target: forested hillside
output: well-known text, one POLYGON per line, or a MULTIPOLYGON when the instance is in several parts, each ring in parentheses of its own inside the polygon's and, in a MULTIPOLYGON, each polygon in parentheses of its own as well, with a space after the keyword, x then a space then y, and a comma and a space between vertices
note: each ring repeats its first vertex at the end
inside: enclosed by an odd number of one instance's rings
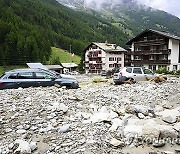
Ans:
POLYGON ((180 36, 180 19, 177 17, 170 14, 166 12, 148 7, 137 2, 137 0, 132 0, 104 1, 100 1, 103 2, 98 8, 97 5, 99 1, 90 1, 92 2, 85 0, 58 0, 59 2, 76 10, 81 11, 87 12, 92 15, 96 17, 98 16, 103 18, 113 25, 115 26, 132 38, 144 30, 148 28, 154 29, 157 30, 164 31, 180 36), (88 1, 88 5, 86 4, 88 1))
POLYGON ((39 61, 44 62, 48 60, 51 52, 51 46, 55 46, 64 49, 69 50, 70 43, 72 46, 72 51, 81 56, 81 52, 87 44, 93 41, 104 41, 108 40, 109 42, 116 43, 122 46, 127 40, 127 36, 116 27, 111 24, 104 19, 83 13, 74 11, 68 8, 63 6, 54 0, 0 0, 0 65, 24 64, 26 62, 32 62, 39 61))

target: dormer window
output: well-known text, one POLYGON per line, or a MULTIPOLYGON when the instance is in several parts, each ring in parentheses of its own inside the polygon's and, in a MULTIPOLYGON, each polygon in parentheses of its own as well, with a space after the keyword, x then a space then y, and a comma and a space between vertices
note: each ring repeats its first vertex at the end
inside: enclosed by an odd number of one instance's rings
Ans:
POLYGON ((147 41, 147 37, 148 36, 144 37, 144 41, 147 41))
POLYGON ((97 46, 96 45, 92 45, 92 49, 97 49, 97 46))

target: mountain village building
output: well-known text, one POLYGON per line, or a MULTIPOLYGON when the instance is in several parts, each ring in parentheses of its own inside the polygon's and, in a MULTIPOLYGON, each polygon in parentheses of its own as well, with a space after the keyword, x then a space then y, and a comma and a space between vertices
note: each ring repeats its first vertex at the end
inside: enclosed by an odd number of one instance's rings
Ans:
POLYGON ((150 69, 155 70, 164 67, 171 71, 174 70, 180 70, 180 37, 175 36, 168 33, 158 31, 150 29, 147 29, 128 42, 127 41, 127 45, 131 45, 131 51, 127 52, 125 62, 129 63, 129 65, 134 66, 143 66, 150 69))
POLYGON ((116 44, 102 43, 98 43, 92 42, 85 50, 85 69, 86 73, 100 73, 103 71, 111 71, 116 68, 123 67, 124 67, 124 53, 127 51, 121 47, 116 45, 116 44))

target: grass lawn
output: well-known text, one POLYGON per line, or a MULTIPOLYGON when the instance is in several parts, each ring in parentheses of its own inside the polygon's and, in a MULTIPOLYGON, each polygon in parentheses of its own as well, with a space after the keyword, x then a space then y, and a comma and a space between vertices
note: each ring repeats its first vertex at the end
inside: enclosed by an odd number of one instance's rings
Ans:
MULTIPOLYGON (((64 50, 58 48, 52 47, 52 54, 50 58, 49 62, 53 59, 59 57, 60 62, 63 63, 70 62, 70 60, 71 56, 73 55, 68 52, 64 50)), ((28 66, 24 65, 25 66, 20 65, 17 65, 13 66, 0 66, 0 74, 1 76, 4 72, 14 69, 21 68, 25 68, 28 66)), ((75 54, 73 59, 72 57, 72 62, 77 63, 75 64, 79 64, 81 59, 81 57, 76 55, 75 54)))
POLYGON ((22 68, 26 68, 26 66, 18 65, 14 65, 16 66, 0 66, 0 75, 1 75, 5 72, 13 69, 22 68))
MULTIPOLYGON (((52 54, 49 60, 50 63, 52 60, 53 59, 59 57, 60 62, 63 63, 67 63, 71 61, 71 58, 72 54, 71 54, 67 51, 60 49, 61 48, 52 47, 52 54)), ((72 62, 77 63, 75 64, 79 64, 81 59, 81 57, 76 55, 75 54, 73 59, 72 57, 72 62)))

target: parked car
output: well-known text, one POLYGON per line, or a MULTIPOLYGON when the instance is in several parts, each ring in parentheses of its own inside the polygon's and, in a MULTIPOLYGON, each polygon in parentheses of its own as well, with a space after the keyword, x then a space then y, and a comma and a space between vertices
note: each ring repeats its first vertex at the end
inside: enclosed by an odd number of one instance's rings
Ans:
POLYGON ((44 86, 42 87, 51 86, 57 84, 61 86, 65 86, 68 88, 73 88, 75 89, 79 87, 77 79, 69 76, 67 78, 65 75, 61 76, 60 74, 54 73, 56 72, 40 69, 16 69, 5 73, 0 77, 0 90, 5 89, 10 89, 22 87, 22 88, 35 87, 44 86))
POLYGON ((106 77, 107 76, 107 72, 104 70, 101 71, 101 76, 105 76, 106 77))
POLYGON ((117 69, 114 74, 113 76, 113 80, 115 84, 119 84, 123 83, 123 82, 128 80, 141 81, 146 81, 147 79, 151 79, 155 77, 157 75, 150 70, 143 67, 123 67, 125 68, 120 69, 122 68, 117 69))

